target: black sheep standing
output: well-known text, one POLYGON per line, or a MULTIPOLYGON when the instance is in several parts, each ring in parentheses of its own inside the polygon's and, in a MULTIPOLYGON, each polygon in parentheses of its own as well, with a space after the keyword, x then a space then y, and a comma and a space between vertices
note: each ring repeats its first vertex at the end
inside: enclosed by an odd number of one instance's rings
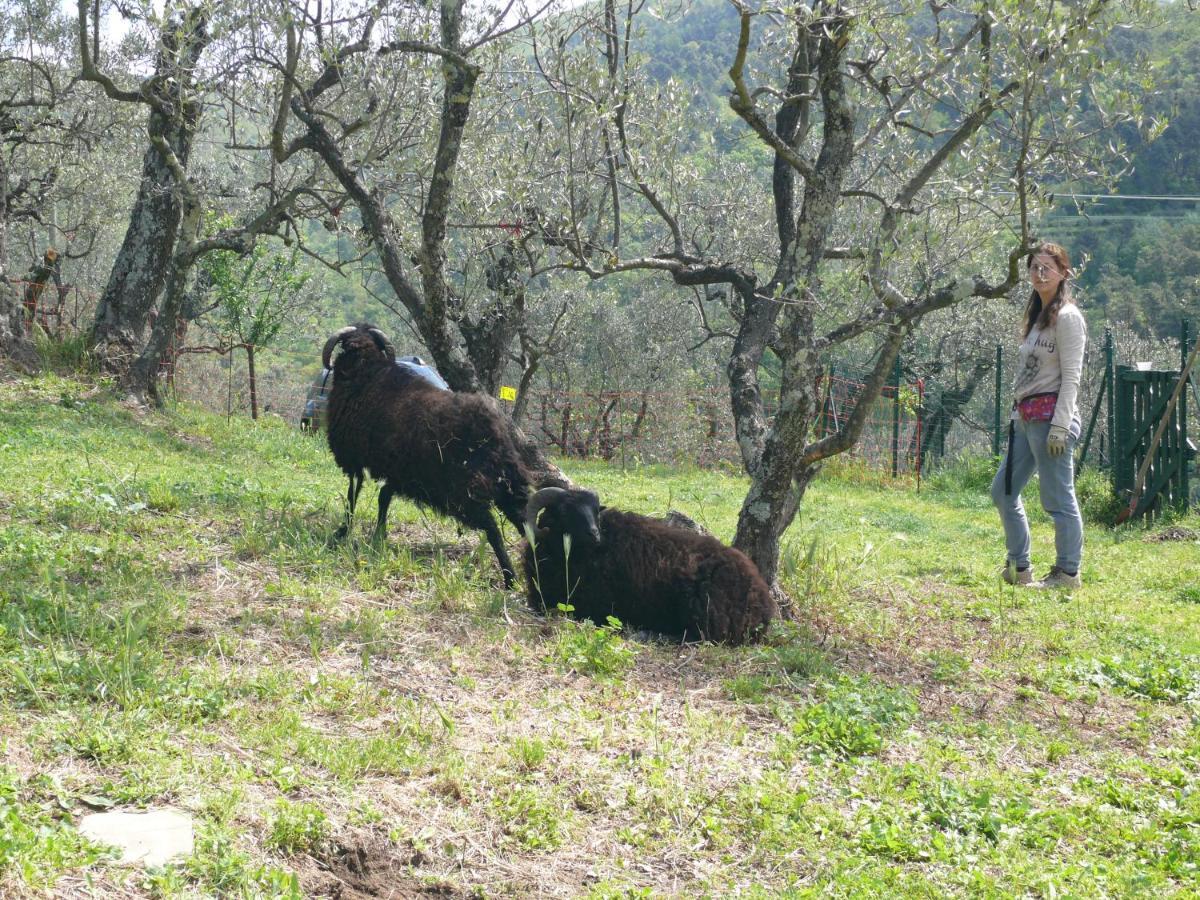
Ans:
POLYGON ((628 626, 686 638, 738 644, 756 638, 778 614, 778 606, 750 558, 714 538, 660 520, 601 506, 594 492, 551 488, 540 489, 531 499, 525 515, 536 536, 536 549, 525 543, 524 564, 529 604, 544 612, 565 604, 573 607, 571 615, 603 623, 610 614, 628 626), (562 538, 570 536, 569 553, 562 538))
POLYGON ((493 503, 520 532, 531 478, 514 443, 511 423, 479 395, 446 392, 396 364, 394 347, 379 329, 366 323, 341 329, 326 342, 322 360, 328 369, 335 346, 342 349, 333 364, 334 379, 328 405, 328 443, 338 465, 349 477, 347 531, 364 473, 382 482, 375 539, 386 538, 386 515, 392 497, 397 494, 449 516, 474 529, 484 531, 502 569, 506 586, 513 586, 513 567, 491 508, 493 503))

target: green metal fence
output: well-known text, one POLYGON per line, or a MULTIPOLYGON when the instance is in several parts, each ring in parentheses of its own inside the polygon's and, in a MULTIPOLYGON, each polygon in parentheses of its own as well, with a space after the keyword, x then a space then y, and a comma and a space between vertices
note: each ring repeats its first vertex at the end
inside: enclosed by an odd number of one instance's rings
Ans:
MULTIPOLYGON (((1113 483, 1119 497, 1129 497, 1134 490, 1136 474, 1147 454, 1151 440, 1179 378, 1179 371, 1138 370, 1124 365, 1116 368, 1116 427, 1113 457, 1113 483)), ((1186 506, 1190 495, 1189 470, 1195 454, 1187 438, 1187 405, 1177 403, 1170 413, 1170 418, 1150 462, 1136 515, 1146 515, 1168 508, 1186 506)))

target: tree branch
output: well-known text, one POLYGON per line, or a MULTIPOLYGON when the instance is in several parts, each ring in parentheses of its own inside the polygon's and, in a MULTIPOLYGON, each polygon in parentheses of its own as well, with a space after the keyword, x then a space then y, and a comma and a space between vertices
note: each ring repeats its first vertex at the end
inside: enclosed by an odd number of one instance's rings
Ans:
POLYGON ((381 46, 377 52, 381 57, 395 52, 405 52, 435 55, 443 58, 457 66, 465 68, 473 66, 466 55, 453 49, 421 41, 399 40, 381 46))
POLYGON ((282 163, 300 147, 285 147, 284 138, 289 109, 293 96, 295 81, 295 75, 299 57, 299 40, 294 23, 289 21, 287 25, 286 34, 287 48, 279 102, 271 128, 271 147, 273 158, 278 163, 282 163))
MULTIPOLYGON (((124 102, 151 103, 151 99, 144 90, 130 91, 119 88, 112 79, 101 71, 93 54, 93 48, 89 40, 87 20, 87 8, 90 0, 77 0, 78 16, 78 30, 81 64, 81 78, 100 84, 108 98, 124 102)), ((97 50, 98 42, 99 22, 93 24, 97 50)))
POLYGON ((729 105, 779 157, 790 165, 805 179, 812 177, 814 169, 812 163, 805 159, 766 123, 759 114, 754 100, 745 82, 743 73, 745 65, 749 41, 751 12, 740 9, 740 31, 735 59, 728 73, 735 87, 729 98, 729 105))
POLYGON ((881 325, 893 326, 913 322, 930 312, 950 306, 969 298, 994 299, 1007 295, 1020 280, 1019 262, 1032 248, 1024 239, 1010 251, 1004 280, 991 283, 980 275, 965 279, 954 279, 919 300, 906 298, 895 286, 885 281, 881 288, 888 296, 883 304, 867 311, 853 320, 837 327, 815 341, 814 346, 819 352, 857 337, 870 330, 881 325))
MULTIPOLYGON (((893 201, 885 207, 870 257, 867 278, 872 289, 886 307, 902 307, 910 304, 889 281, 884 274, 884 247, 891 242, 898 226, 900 214, 907 209, 932 177, 985 123, 1002 100, 1021 86, 1020 82, 1014 80, 993 97, 987 97, 964 119, 950 136, 925 162, 900 190, 893 201)), ((969 291, 960 295, 960 300, 971 295, 969 291)))
POLYGON ((986 9, 977 16, 973 25, 960 39, 934 66, 914 77, 899 96, 893 101, 888 91, 877 88, 888 107, 888 113, 867 130, 856 144, 856 154, 874 143, 882 132, 907 105, 909 100, 931 79, 945 71, 958 55, 962 53, 983 27, 984 19, 990 14, 986 9))

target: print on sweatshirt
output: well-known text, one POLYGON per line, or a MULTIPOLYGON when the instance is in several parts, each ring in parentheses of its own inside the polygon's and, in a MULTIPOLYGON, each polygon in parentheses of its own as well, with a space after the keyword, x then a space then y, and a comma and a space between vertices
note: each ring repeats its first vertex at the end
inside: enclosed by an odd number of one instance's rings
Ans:
POLYGON ((1014 387, 1015 396, 1020 399, 1027 395, 1021 388, 1038 381, 1038 376, 1042 369, 1043 361, 1053 355, 1057 347, 1055 331, 1044 333, 1039 329, 1034 329, 1020 348, 1020 354, 1023 358, 1023 363, 1018 372, 1014 387))
POLYGON ((1055 392, 1059 394, 1052 423, 1068 429, 1078 417, 1077 402, 1086 338, 1086 326, 1082 314, 1074 304, 1066 304, 1060 310, 1056 324, 1044 330, 1035 326, 1020 345, 1013 387, 1014 403, 1032 395, 1055 392))

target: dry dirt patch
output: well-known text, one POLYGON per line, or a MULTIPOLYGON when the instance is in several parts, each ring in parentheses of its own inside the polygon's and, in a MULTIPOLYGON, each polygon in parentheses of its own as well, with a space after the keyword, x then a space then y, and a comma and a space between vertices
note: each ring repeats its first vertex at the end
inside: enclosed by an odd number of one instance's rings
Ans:
POLYGON ((1145 539, 1148 543, 1200 541, 1200 531, 1182 526, 1174 525, 1154 534, 1148 535, 1145 539))
POLYGON ((363 898, 383 898, 387 900, 422 900, 435 897, 450 898, 466 896, 448 884, 436 881, 430 883, 407 874, 410 867, 421 865, 425 860, 420 851, 405 853, 390 844, 384 836, 374 832, 365 832, 344 838, 319 857, 308 857, 297 867, 306 895, 337 900, 359 900, 363 898))

